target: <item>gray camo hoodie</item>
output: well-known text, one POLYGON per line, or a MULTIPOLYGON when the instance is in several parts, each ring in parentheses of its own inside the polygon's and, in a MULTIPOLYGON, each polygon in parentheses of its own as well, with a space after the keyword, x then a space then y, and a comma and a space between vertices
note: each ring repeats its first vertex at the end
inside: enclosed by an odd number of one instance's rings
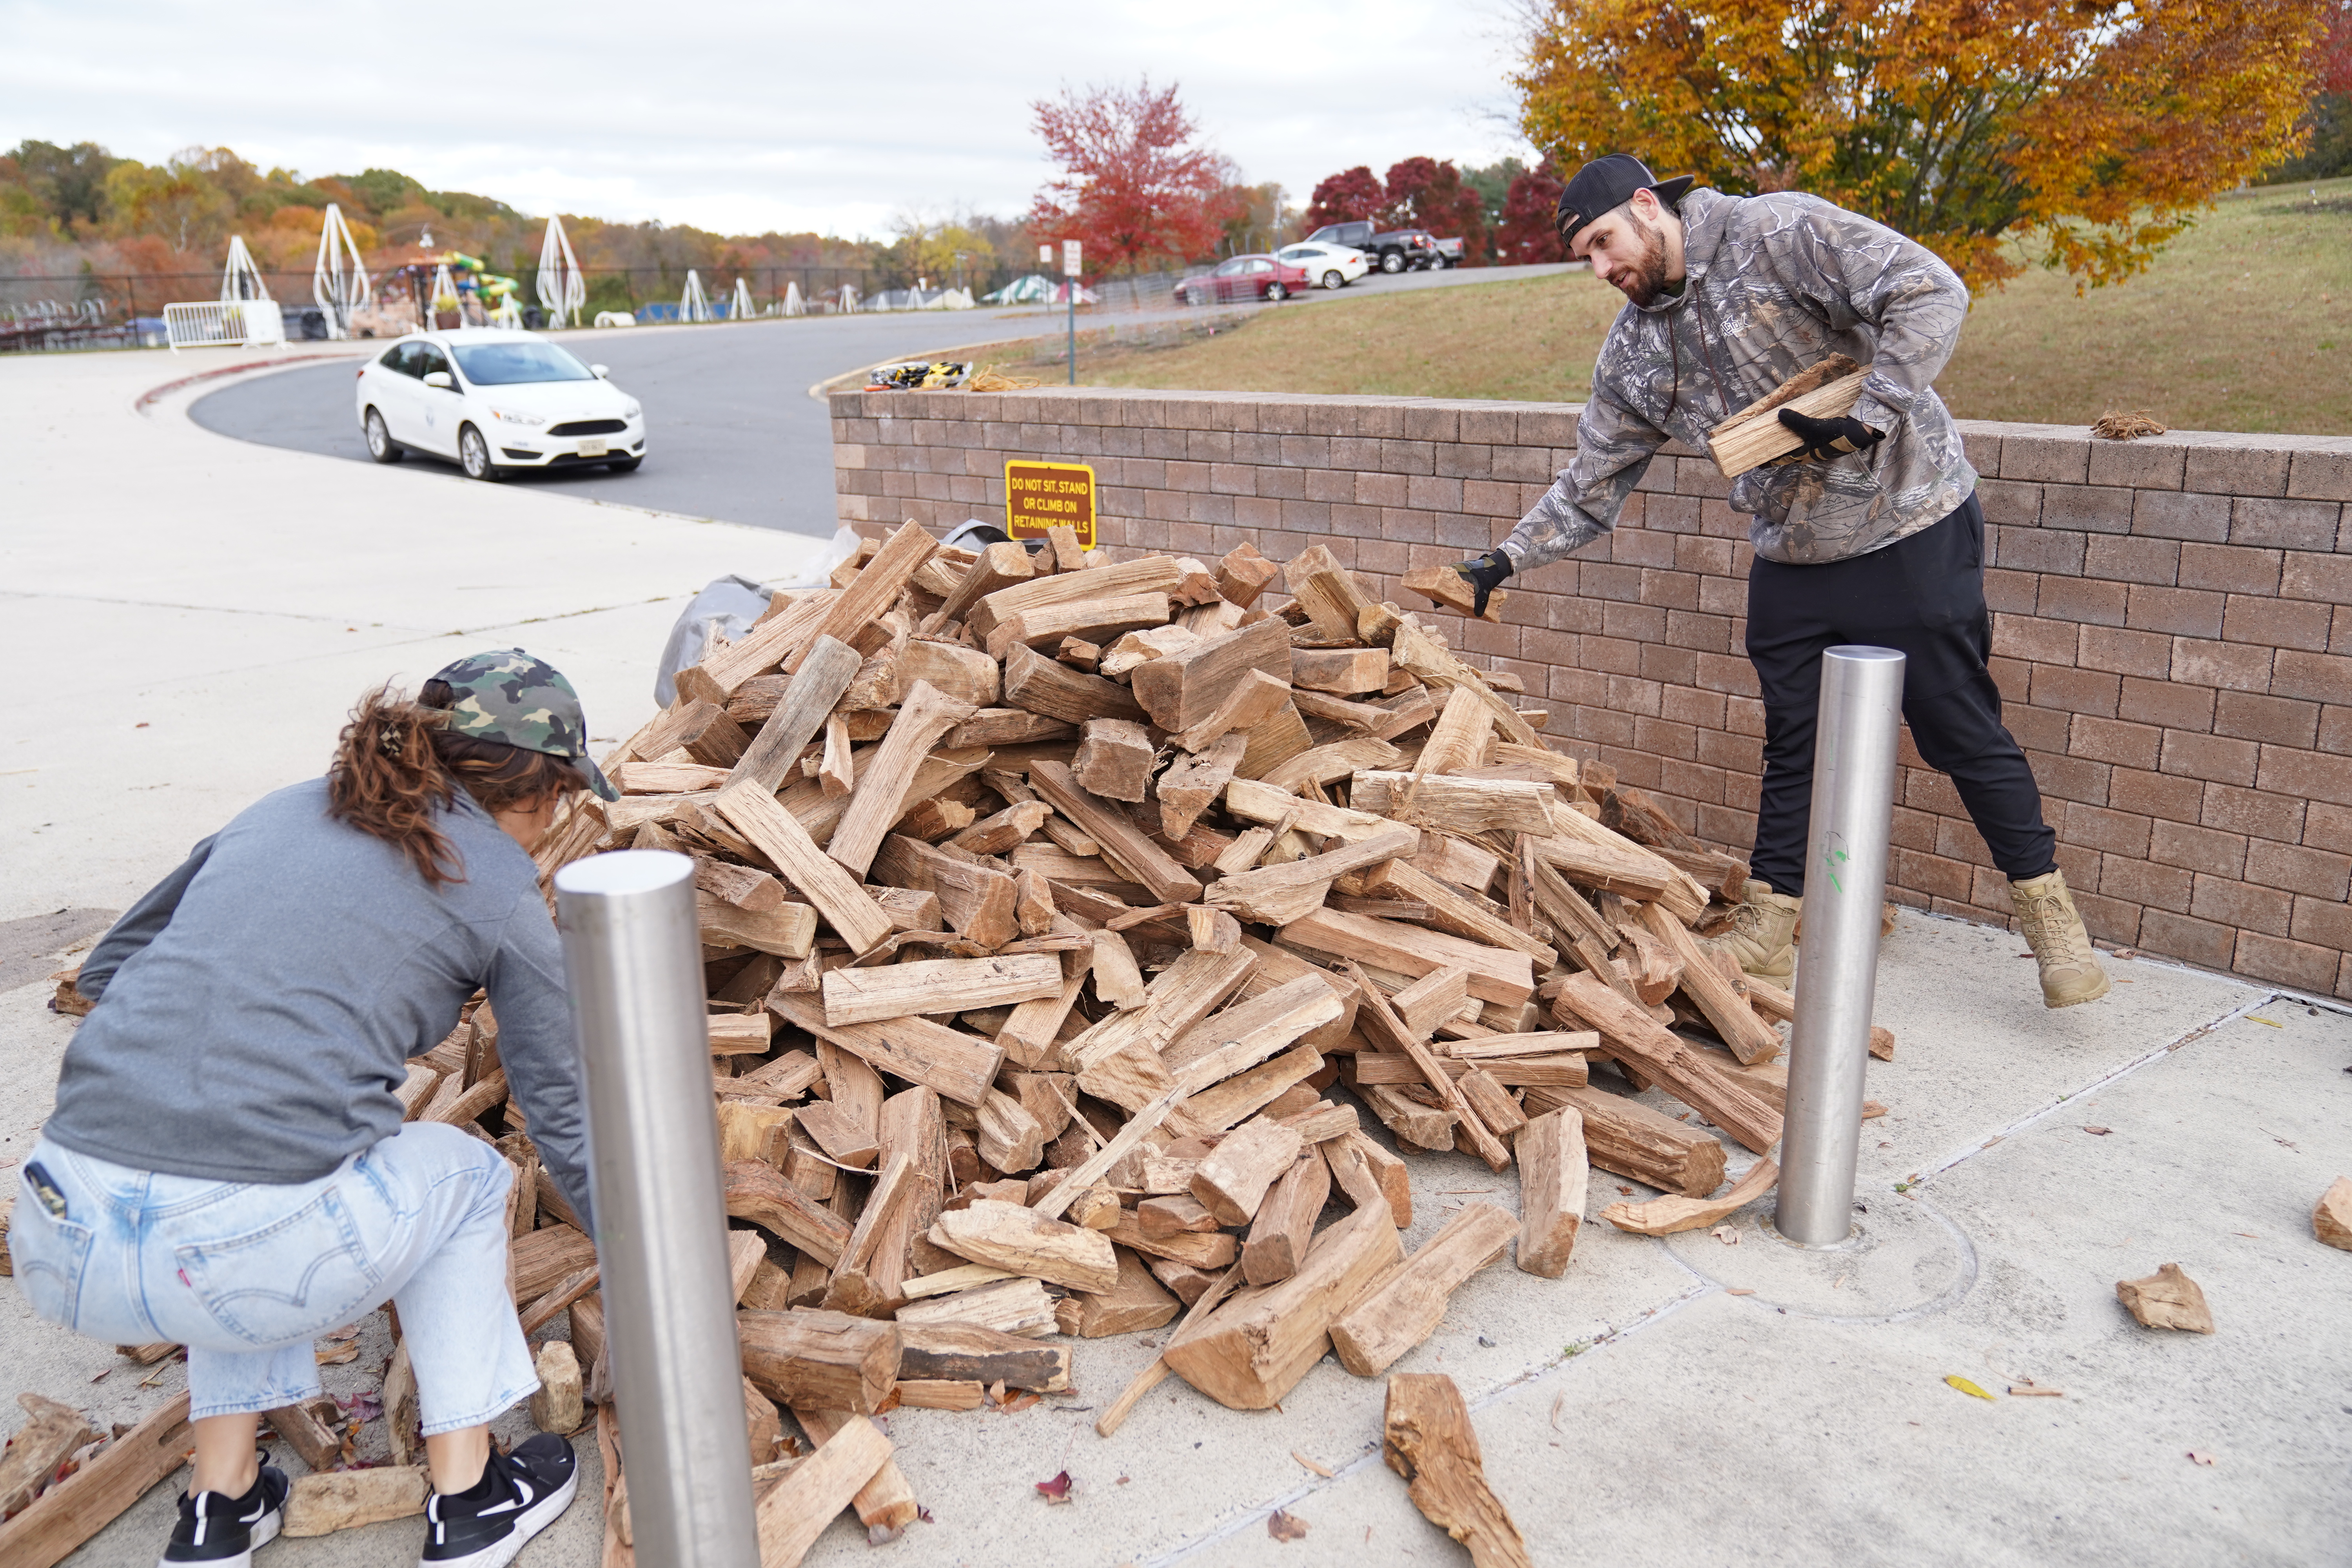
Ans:
POLYGON ((1654 454, 1670 437, 1702 453, 1714 425, 1833 352, 1870 367, 1854 415, 1886 437, 1870 450, 1834 460, 1755 468, 1733 481, 1728 504, 1751 515, 1750 540, 1764 559, 1805 565, 1863 555, 1927 528, 1962 504, 1977 482, 1948 411, 1931 387, 1956 343, 1969 300, 1958 276, 1925 247, 1882 225, 1799 192, 1739 198, 1700 187, 1683 197, 1686 284, 1680 297, 1622 309, 1603 344, 1579 425, 1576 457, 1503 544, 1518 573, 1556 561, 1612 528, 1654 454))

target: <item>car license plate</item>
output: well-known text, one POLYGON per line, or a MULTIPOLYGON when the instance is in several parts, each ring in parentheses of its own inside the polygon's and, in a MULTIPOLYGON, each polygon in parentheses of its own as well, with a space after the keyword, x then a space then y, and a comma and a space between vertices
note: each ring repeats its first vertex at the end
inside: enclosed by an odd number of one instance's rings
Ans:
POLYGON ((601 457, 608 452, 608 443, 600 439, 583 439, 578 445, 578 455, 584 457, 601 457))

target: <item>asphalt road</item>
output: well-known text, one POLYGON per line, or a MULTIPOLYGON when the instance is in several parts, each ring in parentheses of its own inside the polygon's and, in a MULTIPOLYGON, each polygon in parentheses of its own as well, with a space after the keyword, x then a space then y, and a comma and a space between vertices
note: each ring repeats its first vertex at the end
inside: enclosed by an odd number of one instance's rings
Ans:
MULTIPOLYGON (((642 401, 648 423, 647 460, 633 474, 580 469, 520 474, 509 482, 625 505, 825 537, 837 528, 829 423, 824 404, 806 395, 811 385, 878 361, 1063 331, 1062 315, 1040 310, 985 310, 967 314, 884 314, 755 322, 729 327, 662 327, 568 333, 563 340, 582 359, 609 366, 613 380, 642 401)), ((352 396, 353 369, 336 362, 254 378, 202 397, 189 410, 196 424, 223 436, 357 461, 368 461, 352 396)), ((1311 291, 1275 309, 1332 308, 1385 293, 1502 281, 1566 270, 1556 266, 1446 271, 1368 279, 1340 292, 1311 291)), ((1188 314, 1173 306, 1167 310, 1098 316, 1081 325, 1125 324, 1188 314)))

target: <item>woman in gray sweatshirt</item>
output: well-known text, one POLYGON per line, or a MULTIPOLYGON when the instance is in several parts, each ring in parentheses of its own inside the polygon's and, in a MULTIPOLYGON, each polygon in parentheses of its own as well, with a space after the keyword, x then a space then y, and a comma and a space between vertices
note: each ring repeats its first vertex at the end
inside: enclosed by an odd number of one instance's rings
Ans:
POLYGON ((390 1300, 395 1302, 416 1381, 432 1486, 424 1561, 497 1567, 569 1504, 576 1479, 569 1442, 545 1434, 497 1456, 487 1425, 538 1386, 507 1285, 509 1163, 492 1145, 448 1124, 403 1122, 405 1063, 446 1037, 478 989, 496 1010, 499 1059, 539 1157, 593 1236, 585 1120, 559 942, 530 858, 560 800, 582 787, 613 795, 587 752, 578 699, 562 674, 517 649, 461 658, 427 682, 417 702, 380 688, 356 708, 328 776, 273 793, 236 817, 129 910, 90 953, 77 984, 96 1004, 66 1052, 54 1112, 23 1168, 10 1240, 18 1282, 41 1317, 104 1342, 185 1343, 196 1466, 164 1563, 243 1563, 278 1531, 288 1481, 256 1453, 259 1414, 319 1394, 313 1338, 390 1300))

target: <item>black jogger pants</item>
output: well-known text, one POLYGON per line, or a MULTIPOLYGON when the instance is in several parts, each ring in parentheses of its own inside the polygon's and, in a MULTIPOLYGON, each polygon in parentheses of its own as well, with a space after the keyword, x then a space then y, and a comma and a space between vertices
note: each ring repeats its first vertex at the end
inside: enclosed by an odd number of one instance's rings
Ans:
POLYGON ((1752 874, 1786 897, 1802 895, 1809 826, 1822 655, 1833 645, 1858 644, 1891 647, 1906 655, 1903 711, 1920 757, 1950 778, 2000 871, 2017 879, 2054 869, 2054 835, 2042 820, 2040 792, 2021 749, 2001 722, 2001 698, 1987 667, 1991 637, 1983 591, 1983 517, 1973 492, 1962 506, 1928 528, 1869 554, 1823 564, 1790 565, 1758 559, 1751 565, 1746 640, 1765 706, 1764 771, 1752 862, 1752 874))

